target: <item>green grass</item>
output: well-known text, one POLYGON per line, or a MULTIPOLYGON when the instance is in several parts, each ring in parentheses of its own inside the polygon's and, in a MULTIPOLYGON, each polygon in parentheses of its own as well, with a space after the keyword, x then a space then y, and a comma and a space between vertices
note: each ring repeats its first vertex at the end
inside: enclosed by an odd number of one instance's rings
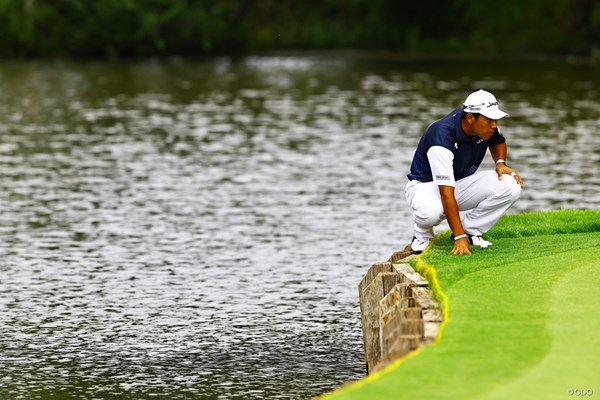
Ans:
POLYGON ((450 254, 452 243, 448 232, 439 235, 430 250, 417 259, 416 268, 425 271, 433 266, 434 273, 428 273, 430 278, 437 278, 439 285, 436 291, 446 309, 447 318, 442 335, 436 343, 375 375, 325 396, 332 399, 569 399, 569 389, 593 389, 595 397, 600 395, 600 269, 600 211, 562 210, 506 216, 485 236, 495 244, 487 249, 473 248, 472 256, 455 256, 450 254))

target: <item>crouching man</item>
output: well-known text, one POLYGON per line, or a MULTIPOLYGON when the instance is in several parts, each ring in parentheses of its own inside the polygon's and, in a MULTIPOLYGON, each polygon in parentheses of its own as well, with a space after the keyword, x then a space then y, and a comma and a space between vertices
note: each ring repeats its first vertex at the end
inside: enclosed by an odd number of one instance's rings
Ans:
POLYGON ((411 243, 411 253, 418 254, 426 249, 433 237, 433 227, 439 224, 445 217, 450 227, 454 241, 453 254, 471 254, 470 245, 484 248, 493 245, 482 237, 519 198, 524 183, 519 175, 506 164, 507 152, 506 140, 499 131, 497 121, 509 115, 501 110, 494 95, 483 90, 469 94, 462 108, 456 109, 446 116, 428 126, 420 140, 413 159, 405 191, 407 201, 413 211, 414 217, 413 239, 411 243), (488 149, 496 165, 495 170, 477 171, 488 149))

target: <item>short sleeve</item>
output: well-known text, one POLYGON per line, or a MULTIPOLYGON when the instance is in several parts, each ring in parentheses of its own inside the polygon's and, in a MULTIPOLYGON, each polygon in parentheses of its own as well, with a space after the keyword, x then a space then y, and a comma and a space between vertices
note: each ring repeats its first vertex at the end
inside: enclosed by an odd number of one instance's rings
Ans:
POLYGON ((441 146, 433 146, 427 151, 427 156, 431 169, 433 181, 439 186, 455 186, 455 181, 453 167, 454 154, 446 148, 441 146))

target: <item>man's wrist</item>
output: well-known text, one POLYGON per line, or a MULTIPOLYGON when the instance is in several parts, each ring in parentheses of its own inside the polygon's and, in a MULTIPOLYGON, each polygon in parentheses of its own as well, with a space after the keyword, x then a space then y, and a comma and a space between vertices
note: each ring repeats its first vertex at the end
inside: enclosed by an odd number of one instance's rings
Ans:
POLYGON ((502 163, 506 165, 507 165, 506 162, 506 160, 504 159, 499 159, 495 161, 495 165, 497 166, 498 164, 502 163))
POLYGON ((468 237, 466 233, 459 235, 454 237, 455 242, 456 241, 463 238, 467 238, 468 237))

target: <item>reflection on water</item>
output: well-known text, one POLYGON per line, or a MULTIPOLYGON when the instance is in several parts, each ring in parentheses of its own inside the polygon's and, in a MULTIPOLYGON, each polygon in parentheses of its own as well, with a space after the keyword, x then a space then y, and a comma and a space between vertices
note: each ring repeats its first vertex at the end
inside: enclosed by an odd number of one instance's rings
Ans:
POLYGON ((435 65, 402 64, 389 59, 335 55, 268 56, 193 62, 114 64, 90 63, 7 63, 0 65, 0 209, 0 312, 0 398, 99 398, 306 399, 365 374, 356 287, 370 263, 383 259, 409 242, 411 216, 403 197, 406 173, 422 128, 457 105, 472 90, 483 88, 493 91, 512 117, 501 123, 509 142, 509 161, 526 180, 527 189, 513 211, 598 207, 600 200, 600 129, 598 75, 592 68, 539 64, 496 67, 492 63, 435 65))

